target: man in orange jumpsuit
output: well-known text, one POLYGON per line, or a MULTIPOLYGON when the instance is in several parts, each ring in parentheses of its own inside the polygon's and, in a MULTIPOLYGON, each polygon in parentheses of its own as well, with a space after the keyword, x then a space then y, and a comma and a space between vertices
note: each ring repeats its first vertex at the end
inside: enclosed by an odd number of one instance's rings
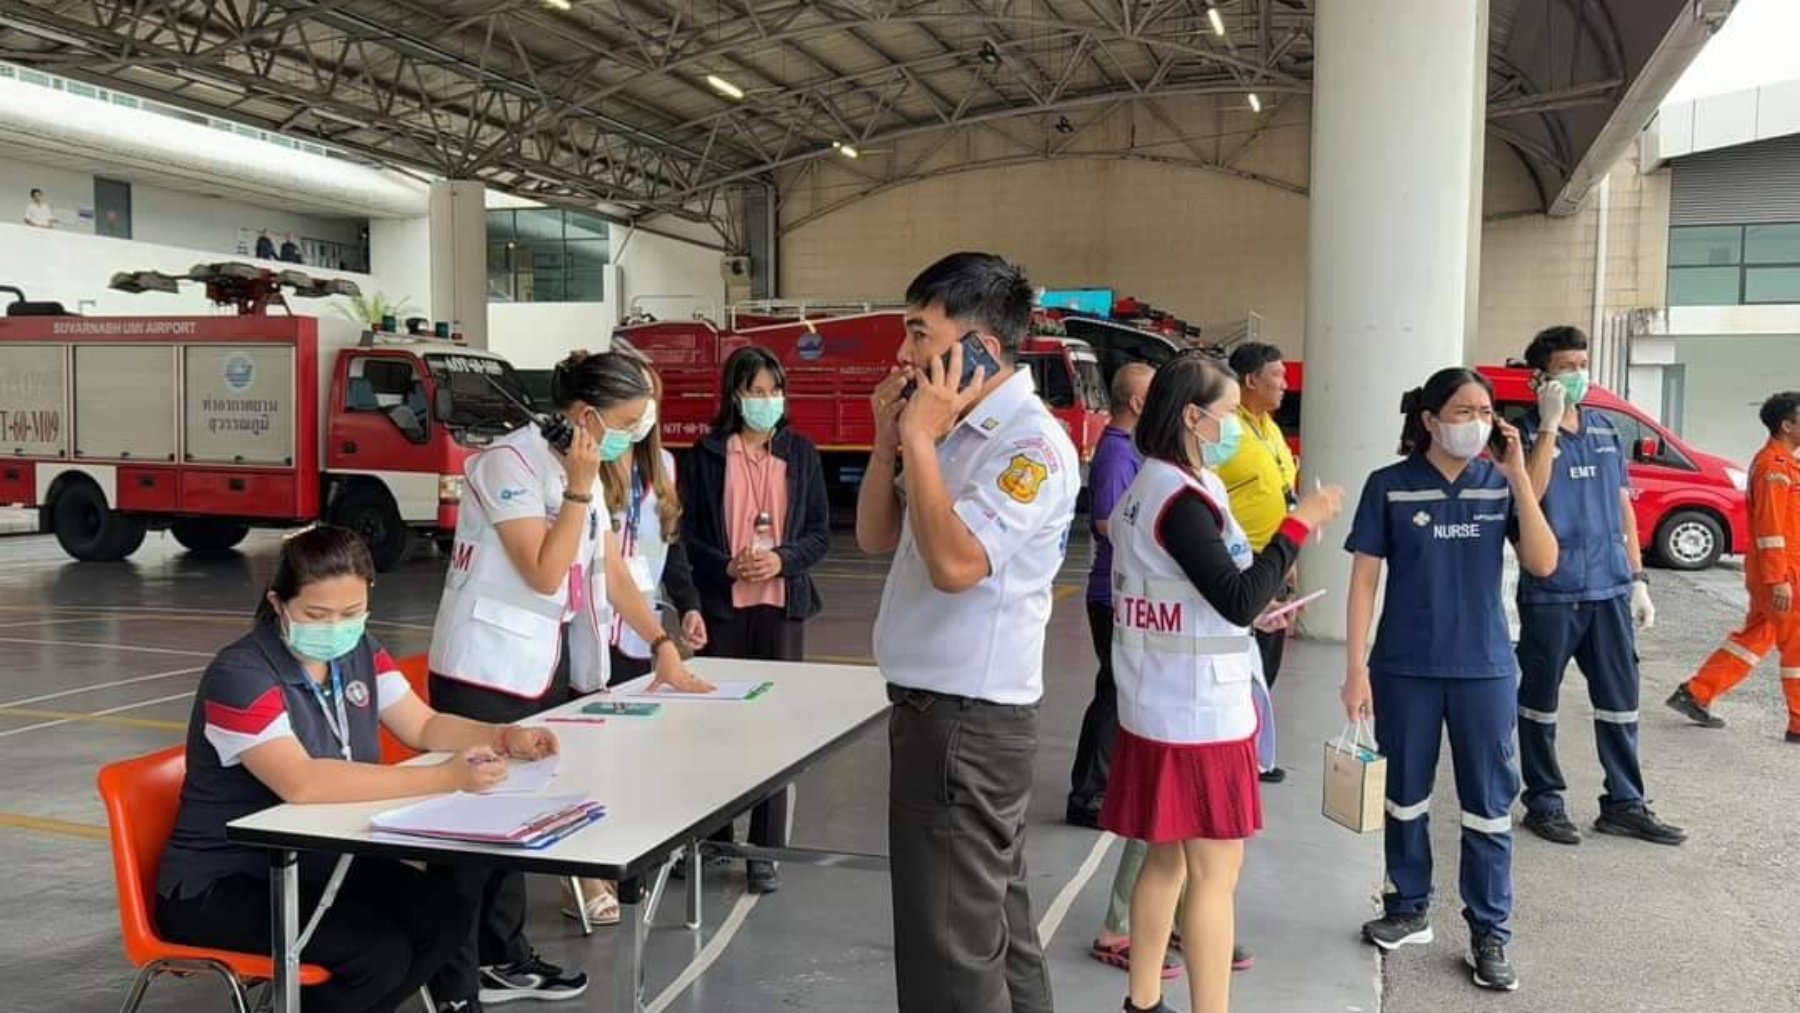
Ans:
POLYGON ((1771 396, 1761 408, 1760 417, 1770 433, 1770 440, 1754 459, 1748 480, 1752 548, 1744 564, 1751 605, 1744 627, 1732 634, 1691 679, 1678 688, 1667 702, 1669 706, 1705 727, 1723 727, 1724 721, 1709 712, 1710 705, 1745 679, 1764 656, 1777 647, 1788 712, 1787 742, 1800 744, 1800 616, 1793 601, 1800 582, 1800 458, 1800 392, 1790 391, 1771 396))

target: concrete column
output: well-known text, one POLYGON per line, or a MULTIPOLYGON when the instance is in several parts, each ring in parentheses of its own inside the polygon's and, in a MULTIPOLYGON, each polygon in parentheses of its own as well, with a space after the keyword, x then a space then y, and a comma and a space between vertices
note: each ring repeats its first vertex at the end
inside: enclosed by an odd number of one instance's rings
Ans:
POLYGON ((470 348, 488 348, 487 259, 485 185, 469 181, 444 181, 431 184, 429 201, 430 269, 431 284, 430 305, 434 320, 449 320, 452 332, 462 332, 470 348))
POLYGON ((1487 40, 1487 0, 1318 0, 1315 6, 1315 66, 1313 94, 1302 468, 1304 482, 1341 482, 1349 492, 1345 514, 1303 553, 1304 586, 1332 591, 1305 619, 1309 634, 1343 639, 1350 559, 1341 548, 1365 477, 1395 459, 1401 423, 1400 397, 1440 367, 1463 364, 1474 321, 1473 245, 1479 241, 1479 166, 1482 151, 1487 40))

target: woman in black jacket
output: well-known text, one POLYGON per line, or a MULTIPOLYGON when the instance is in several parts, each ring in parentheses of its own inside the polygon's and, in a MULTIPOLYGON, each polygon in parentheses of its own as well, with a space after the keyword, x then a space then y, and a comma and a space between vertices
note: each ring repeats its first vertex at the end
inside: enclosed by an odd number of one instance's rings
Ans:
MULTIPOLYGON (((712 429, 681 462, 679 486, 684 507, 681 528, 710 637, 705 655, 748 659, 800 661, 804 655, 803 622, 820 612, 821 600, 809 570, 825 556, 829 543, 829 513, 820 457, 814 444, 786 426, 785 374, 778 360, 766 349, 750 346, 736 350, 724 364, 719 414, 712 429)), ((773 847, 784 843, 788 800, 785 788, 754 808, 750 842, 773 847)), ((749 887, 754 892, 772 892, 779 885, 774 863, 754 861, 749 864, 749 887)), ((729 824, 716 839, 730 840, 729 824)))

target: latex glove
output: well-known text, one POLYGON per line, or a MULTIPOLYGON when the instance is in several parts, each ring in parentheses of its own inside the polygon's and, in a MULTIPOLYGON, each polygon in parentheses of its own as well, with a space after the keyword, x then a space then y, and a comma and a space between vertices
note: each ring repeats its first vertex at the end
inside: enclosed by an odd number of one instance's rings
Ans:
POLYGON ((1563 384, 1553 379, 1545 379, 1540 382, 1537 391, 1538 412, 1542 428, 1546 430, 1553 430, 1559 426, 1567 408, 1567 392, 1563 384))
POLYGON ((1650 596, 1647 584, 1641 581, 1635 581, 1632 586, 1630 601, 1630 612, 1637 630, 1647 630, 1653 626, 1655 618, 1655 609, 1650 596))

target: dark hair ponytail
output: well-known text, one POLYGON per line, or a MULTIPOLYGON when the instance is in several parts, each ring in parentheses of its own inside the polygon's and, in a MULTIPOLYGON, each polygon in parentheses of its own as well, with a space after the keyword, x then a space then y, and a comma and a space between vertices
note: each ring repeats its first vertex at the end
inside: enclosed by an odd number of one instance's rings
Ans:
POLYGON ((622 403, 650 398, 652 391, 639 360, 622 352, 589 353, 584 350, 575 350, 553 368, 550 380, 551 397, 556 409, 566 409, 580 401, 600 411, 606 411, 622 403))
POLYGON ((1429 432, 1424 423, 1423 416, 1427 412, 1437 416, 1449 401, 1465 386, 1471 383, 1479 384, 1492 397, 1492 384, 1478 372, 1464 367, 1449 367, 1435 372, 1423 386, 1409 390, 1402 397, 1401 410, 1405 418, 1398 451, 1403 454, 1424 454, 1431 444, 1429 432))
POLYGON ((359 535, 343 527, 321 524, 292 534, 284 540, 274 573, 258 603, 254 619, 260 623, 274 623, 277 618, 275 609, 267 598, 270 591, 283 603, 293 600, 306 586, 319 581, 344 576, 356 576, 373 586, 375 571, 368 547, 359 535))

